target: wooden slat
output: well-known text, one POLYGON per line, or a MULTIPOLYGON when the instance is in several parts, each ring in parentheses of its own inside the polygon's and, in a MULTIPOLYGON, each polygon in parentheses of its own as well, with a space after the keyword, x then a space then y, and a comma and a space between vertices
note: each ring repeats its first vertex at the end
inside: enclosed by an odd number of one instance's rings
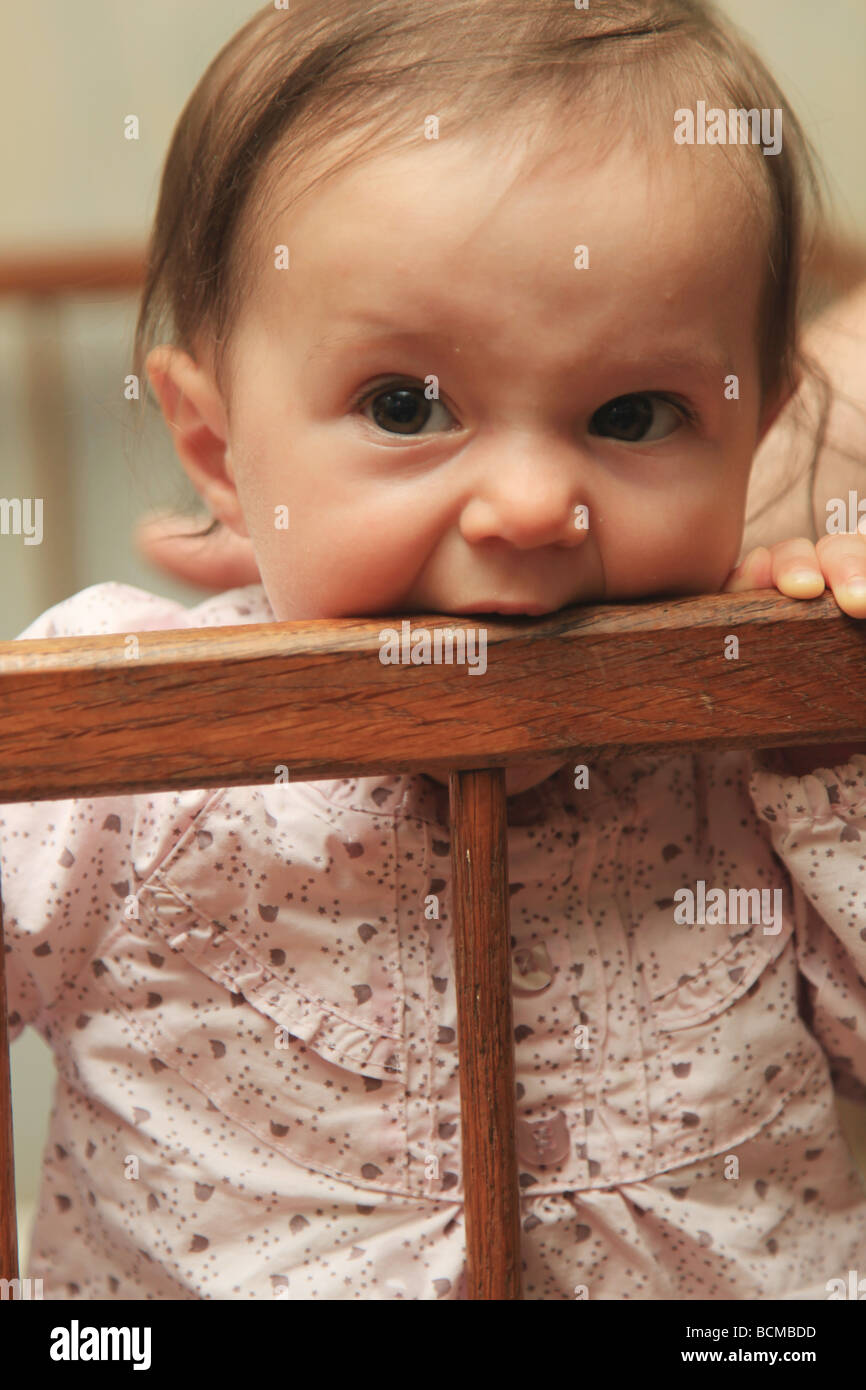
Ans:
MULTIPOLYGON (((803 603, 766 590, 742 594, 563 610, 547 619, 487 621, 486 673, 473 675, 467 665, 382 665, 380 630, 401 625, 400 617, 245 626, 0 644, 0 802, 274 782, 276 764, 288 767, 290 781, 425 770, 475 769, 603 751, 685 750, 836 742, 866 738, 866 633, 839 609, 831 593, 803 603), (726 642, 739 638, 739 659, 725 659, 726 642)), ((410 629, 472 631, 467 621, 416 615, 410 629)))
POLYGON ((11 1086, 7 1016, 7 999, 5 981, 5 951, 3 927, 2 882, 0 882, 0 1277, 10 1280, 18 1278, 18 1249, 11 1086))
POLYGON ((0 296, 25 295, 32 297, 61 296, 99 292, 136 292, 142 284, 145 268, 145 252, 141 245, 130 246, 66 248, 59 250, 4 252, 0 257, 0 296))
MULTIPOLYGON (((15 294, 64 296, 92 291, 138 291, 144 278, 146 254, 144 243, 81 246, 77 248, 62 244, 35 249, 6 247, 0 254, 0 296, 15 294)), ((843 294, 866 278, 866 248, 846 231, 832 230, 817 241, 805 266, 806 283, 817 285, 828 295, 843 294)))
POLYGON ((449 779, 456 989, 457 993, 464 1201, 467 1260, 467 1297, 471 1300, 519 1300, 521 1296, 519 1201, 515 1131, 515 1081, 511 965, 508 905, 507 827, 504 770, 452 773, 449 779))
POLYGON ((69 423, 74 410, 65 373, 63 301, 47 297, 24 303, 21 314, 24 391, 29 449, 27 476, 28 496, 43 500, 43 534, 40 546, 29 553, 34 559, 31 599, 42 612, 57 601, 57 596, 75 591, 79 568, 80 528, 73 524, 75 513, 75 439, 69 423), (52 402, 52 409, 46 409, 46 401, 52 402))

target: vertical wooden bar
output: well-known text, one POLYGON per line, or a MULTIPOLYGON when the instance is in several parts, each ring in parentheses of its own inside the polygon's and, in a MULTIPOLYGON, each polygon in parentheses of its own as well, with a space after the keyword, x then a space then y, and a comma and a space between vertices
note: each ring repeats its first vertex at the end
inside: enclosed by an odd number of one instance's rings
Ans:
POLYGON ((15 1180, 9 1047, 7 1020, 7 1000, 5 978, 5 948, 3 930, 2 884, 0 881, 0 1277, 10 1280, 19 1278, 15 1180))
POLYGON ((504 769, 450 772, 449 780, 454 929, 467 1265, 467 1295, 472 1300, 521 1300, 520 1218, 515 1135, 515 1091, 511 961, 508 903, 507 824, 504 769))
POLYGON ((43 545, 24 548, 23 554, 36 571, 31 597, 36 612, 41 612, 78 589, 77 549, 79 529, 75 524, 75 464, 74 433, 70 426, 72 411, 66 384, 63 348, 63 302, 59 296, 27 299, 24 310, 25 350, 25 387, 30 453, 28 475, 28 494, 43 501, 43 545))

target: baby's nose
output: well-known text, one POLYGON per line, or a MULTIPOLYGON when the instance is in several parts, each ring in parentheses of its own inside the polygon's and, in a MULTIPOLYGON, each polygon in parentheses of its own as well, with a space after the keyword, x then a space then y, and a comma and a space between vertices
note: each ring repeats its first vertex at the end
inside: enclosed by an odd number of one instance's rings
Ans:
POLYGON ((471 492, 460 519, 463 535, 472 544, 499 538, 521 550, 545 547, 576 548, 587 537, 590 515, 586 465, 577 442, 558 439, 543 431, 522 431, 505 438, 502 434, 478 444, 473 467, 467 461, 471 492))

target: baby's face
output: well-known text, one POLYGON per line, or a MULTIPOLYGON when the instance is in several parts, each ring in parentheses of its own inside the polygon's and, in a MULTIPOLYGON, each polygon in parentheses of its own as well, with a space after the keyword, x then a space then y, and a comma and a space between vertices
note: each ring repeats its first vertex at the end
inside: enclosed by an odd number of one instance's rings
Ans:
MULTIPOLYGON (((477 137, 448 134, 409 153, 385 156, 341 174, 283 216, 264 221, 258 243, 262 272, 234 334, 229 418, 204 366, 186 379, 208 429, 186 431, 185 465, 199 447, 223 480, 207 497, 213 513, 253 542, 266 593, 278 620, 503 611, 542 614, 573 604, 718 591, 739 555, 751 458, 775 403, 759 403, 757 321, 763 239, 745 213, 750 205, 721 148, 670 146, 649 157, 623 141, 601 162, 587 125, 561 146, 527 161, 527 147, 501 154, 477 137), (289 269, 273 268, 274 246, 289 246, 289 269)), ((509 793, 547 776, 553 764, 507 772, 509 793)))
POLYGON ((761 432, 756 325, 762 249, 740 184, 719 147, 671 147, 651 159, 623 143, 601 164, 586 133, 529 166, 517 153, 497 154, 478 140, 451 136, 346 172, 262 232, 259 242, 265 269, 234 340, 228 474, 238 492, 222 518, 252 539, 266 592, 278 619, 499 611, 546 613, 571 604, 718 591, 739 556, 750 462, 761 432), (278 243, 289 246, 290 269, 269 268, 278 243), (587 247, 589 268, 576 268, 575 247, 587 247), (288 508, 288 530, 274 521, 288 508))

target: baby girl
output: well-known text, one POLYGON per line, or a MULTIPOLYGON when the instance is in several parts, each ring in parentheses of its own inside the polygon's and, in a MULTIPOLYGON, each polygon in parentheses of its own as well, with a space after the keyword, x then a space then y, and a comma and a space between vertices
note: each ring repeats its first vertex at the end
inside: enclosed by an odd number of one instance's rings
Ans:
MULTIPOLYGON (((296 2, 262 9, 214 60, 183 111, 166 161, 136 342, 136 369, 150 379, 186 471, 216 522, 251 540, 262 581, 187 608, 125 585, 98 584, 37 618, 22 638, 393 614, 546 614, 573 605, 768 587, 808 600, 829 585, 847 614, 865 618, 866 545, 860 535, 795 538, 759 552, 737 572, 754 453, 801 378, 797 331, 809 155, 797 119, 763 65, 711 8, 695 0, 596 0, 589 9, 551 0, 296 2), (681 111, 774 112, 781 143, 683 143, 681 111)), ((58 1086, 29 1269, 54 1299, 461 1299, 465 1245, 447 796, 434 773, 0 806, 11 1035, 36 1026, 57 1054, 58 1086)), ((801 776, 764 753, 594 759, 586 789, 559 760, 507 770, 523 1291, 527 1299, 824 1299, 866 1248, 866 1192, 838 1123, 833 1091, 866 1100, 866 939, 860 836, 866 834, 866 745, 807 752, 801 776), (681 922, 673 898, 699 886, 780 893, 781 925, 770 934, 752 920, 681 922)))

